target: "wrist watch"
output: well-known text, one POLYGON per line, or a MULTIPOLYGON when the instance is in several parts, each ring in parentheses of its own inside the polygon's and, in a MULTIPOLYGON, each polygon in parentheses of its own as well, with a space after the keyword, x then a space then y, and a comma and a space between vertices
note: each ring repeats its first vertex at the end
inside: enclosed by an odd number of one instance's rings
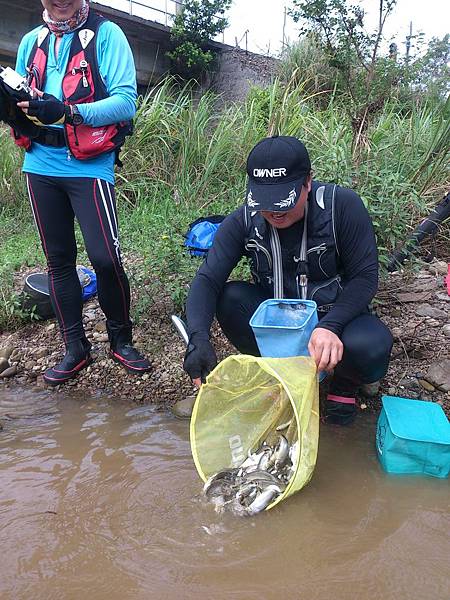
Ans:
POLYGON ((76 126, 81 125, 84 121, 84 120, 78 109, 77 105, 69 105, 69 111, 70 113, 66 119, 68 123, 73 125, 76 126))

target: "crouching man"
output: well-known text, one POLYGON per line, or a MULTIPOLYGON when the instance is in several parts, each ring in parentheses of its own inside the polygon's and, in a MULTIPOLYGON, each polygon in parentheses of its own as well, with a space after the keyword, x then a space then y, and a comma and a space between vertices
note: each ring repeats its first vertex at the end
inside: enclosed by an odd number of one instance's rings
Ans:
POLYGON ((216 365, 216 355, 210 340, 210 327, 215 314, 225 335, 240 352, 252 355, 260 355, 249 321, 259 304, 268 298, 297 298, 314 300, 318 306, 319 322, 311 336, 308 348, 320 371, 334 372, 324 410, 327 423, 350 424, 356 416, 356 391, 360 385, 377 381, 386 374, 393 341, 389 329, 367 308, 378 289, 378 261, 375 237, 370 217, 359 196, 352 190, 312 180, 310 157, 303 143, 294 137, 274 136, 260 141, 250 152, 247 162, 248 183, 246 201, 242 206, 226 217, 217 233, 212 247, 192 283, 187 301, 189 343, 183 367, 197 386, 216 365), (227 281, 231 272, 244 255, 250 259, 253 282, 227 281))

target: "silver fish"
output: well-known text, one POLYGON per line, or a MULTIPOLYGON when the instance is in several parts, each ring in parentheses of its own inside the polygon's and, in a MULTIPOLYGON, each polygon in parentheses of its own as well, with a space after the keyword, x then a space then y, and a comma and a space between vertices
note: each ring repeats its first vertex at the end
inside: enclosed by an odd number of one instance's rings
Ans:
POLYGON ((205 483, 203 489, 203 493, 207 496, 211 495, 216 488, 225 484, 234 484, 238 475, 239 469, 235 468, 233 469, 225 469, 215 474, 208 479, 205 483))
POLYGON ((290 420, 284 423, 279 425, 276 429, 277 432, 283 431, 288 428, 291 424, 293 419, 293 416, 290 420))
POLYGON ((280 435, 279 442, 274 454, 275 462, 275 466, 277 470, 281 468, 285 463, 289 455, 289 443, 283 435, 280 435))
POLYGON ((266 509, 272 502, 281 492, 280 488, 276 485, 270 485, 247 507, 246 514, 251 516, 256 514, 266 509))
POLYGON ((282 486, 282 482, 274 475, 265 471, 259 470, 249 473, 246 477, 246 482, 254 482, 262 485, 267 484, 277 485, 282 486))

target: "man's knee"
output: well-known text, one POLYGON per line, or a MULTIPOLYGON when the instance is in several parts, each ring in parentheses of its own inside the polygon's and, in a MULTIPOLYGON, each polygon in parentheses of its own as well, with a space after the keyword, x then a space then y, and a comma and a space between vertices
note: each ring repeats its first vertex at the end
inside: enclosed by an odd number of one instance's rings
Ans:
POLYGON ((344 361, 356 371, 360 373, 366 382, 370 380, 374 381, 384 376, 386 372, 393 343, 393 337, 387 326, 376 317, 371 315, 364 315, 355 319, 347 325, 342 334, 341 338, 344 345, 344 361))
POLYGON ((242 314, 246 318, 249 312, 249 319, 254 311, 262 300, 255 293, 256 290, 254 285, 247 282, 242 282, 236 281, 234 282, 227 282, 224 286, 222 292, 218 298, 216 312, 219 323, 231 317, 235 317, 242 314))

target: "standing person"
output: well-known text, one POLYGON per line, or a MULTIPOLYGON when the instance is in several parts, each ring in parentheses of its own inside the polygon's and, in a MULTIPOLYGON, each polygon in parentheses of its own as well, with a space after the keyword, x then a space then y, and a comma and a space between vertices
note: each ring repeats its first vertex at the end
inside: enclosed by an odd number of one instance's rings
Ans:
POLYGON ((87 339, 82 325, 82 293, 76 270, 77 250, 74 229, 74 218, 78 219, 89 258, 97 275, 98 299, 105 316, 110 345, 111 357, 131 373, 139 374, 150 370, 150 363, 132 344, 132 324, 130 320, 130 286, 121 261, 114 190, 114 165, 126 135, 131 134, 131 123, 136 107, 136 73, 131 49, 121 28, 92 11, 87 0, 42 0, 44 24, 25 35, 20 44, 17 57, 16 70, 28 78, 29 85, 36 90, 36 99, 17 103, 28 118, 40 127, 40 134, 32 140, 15 133, 16 143, 26 148, 23 170, 26 175, 29 198, 48 266, 50 296, 65 346, 65 354, 61 362, 45 371, 43 380, 52 385, 58 385, 74 377, 91 362, 91 345, 87 339))
POLYGON ((247 162, 248 184, 246 202, 223 221, 215 237, 213 245, 192 283, 187 301, 189 343, 183 367, 198 386, 218 361, 210 341, 210 327, 215 314, 225 335, 240 352, 252 355, 260 355, 249 321, 259 304, 269 298, 306 298, 314 300, 318 305, 319 322, 311 336, 308 348, 320 371, 334 372, 326 402, 326 421, 343 425, 352 422, 356 414, 355 392, 361 384, 375 382, 386 374, 393 340, 388 328, 367 309, 376 292, 378 281, 378 261, 375 237, 371 220, 359 196, 349 189, 312 180, 310 157, 303 143, 294 137, 276 136, 261 140, 249 154, 247 162), (243 255, 250 259, 253 283, 237 281, 226 283, 230 274, 243 255))

